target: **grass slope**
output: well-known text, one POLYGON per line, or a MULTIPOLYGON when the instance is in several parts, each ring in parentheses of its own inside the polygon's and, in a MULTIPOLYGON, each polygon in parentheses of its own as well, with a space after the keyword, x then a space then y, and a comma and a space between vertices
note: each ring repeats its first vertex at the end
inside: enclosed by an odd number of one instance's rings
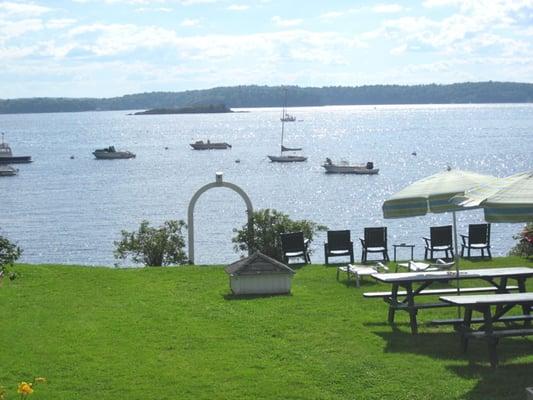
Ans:
MULTIPOLYGON (((307 266, 299 270, 293 279, 293 295, 236 300, 229 296, 228 277, 221 267, 146 268, 125 270, 49 265, 20 265, 15 268, 23 277, 12 282, 5 279, 0 289, 0 385, 8 389, 7 399, 16 398, 16 383, 38 376, 47 376, 48 383, 37 386, 33 398, 40 399, 362 399, 524 399, 526 386, 533 386, 533 339, 504 339, 499 347, 501 367, 490 369, 485 342, 473 341, 466 356, 460 352, 458 339, 450 327, 435 328, 422 325, 418 337, 409 334, 407 313, 398 313, 397 331, 386 324, 387 305, 380 300, 362 298, 363 291, 388 289, 367 279, 360 289, 335 279, 335 267, 307 266)), ((420 322, 455 315, 455 309, 420 310, 420 322)), ((493 266, 528 265, 532 263, 516 258, 491 261, 493 266)), ((486 265, 465 263, 467 267, 486 265)))

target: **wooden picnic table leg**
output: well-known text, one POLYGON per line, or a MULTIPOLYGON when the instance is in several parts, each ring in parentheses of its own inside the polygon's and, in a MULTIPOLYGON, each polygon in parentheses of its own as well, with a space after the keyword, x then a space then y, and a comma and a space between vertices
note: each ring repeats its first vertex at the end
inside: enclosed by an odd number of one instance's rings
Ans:
POLYGON ((417 310, 415 307, 414 300, 414 296, 411 283, 409 283, 405 285, 407 293, 406 298, 408 306, 408 310, 410 318, 410 322, 411 330, 412 334, 417 334, 418 332, 416 314, 417 316, 417 310))
POLYGON ((396 307, 398 303, 398 292, 399 286, 396 282, 395 284, 393 284, 390 300, 389 304, 388 321, 389 325, 394 323, 395 313, 396 307))
POLYGON ((519 290, 519 292, 523 293, 526 292, 526 285, 525 287, 526 278, 520 277, 519 277, 515 279, 517 279, 517 283, 519 290))
POLYGON ((493 335, 493 330, 492 317, 491 312, 490 305, 488 305, 483 307, 484 323, 484 329, 486 334, 490 363, 492 367, 496 367, 498 364, 498 359, 496 347, 497 345, 497 339, 493 335))
POLYGON ((471 329, 471 322, 473 310, 471 307, 466 307, 465 313, 464 316, 464 321, 461 327, 460 326, 461 332, 460 330, 461 338, 461 348, 464 353, 466 353, 468 346, 468 339, 467 334, 471 329))
MULTIPOLYGON (((531 312, 531 306, 528 304, 522 304, 522 309, 523 315, 529 317, 531 312)), ((531 322, 529 318, 528 320, 526 317, 526 320, 524 322, 524 327, 527 328, 531 326, 531 322)))

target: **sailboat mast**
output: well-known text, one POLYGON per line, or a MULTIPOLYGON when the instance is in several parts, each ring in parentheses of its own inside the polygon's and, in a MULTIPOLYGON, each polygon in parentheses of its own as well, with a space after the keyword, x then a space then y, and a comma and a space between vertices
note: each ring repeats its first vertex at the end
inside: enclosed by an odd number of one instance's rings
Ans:
POLYGON ((282 122, 281 135, 280 155, 281 157, 283 154, 284 132, 285 115, 285 111, 287 102, 287 90, 288 89, 284 88, 284 99, 282 115, 281 122, 282 122))

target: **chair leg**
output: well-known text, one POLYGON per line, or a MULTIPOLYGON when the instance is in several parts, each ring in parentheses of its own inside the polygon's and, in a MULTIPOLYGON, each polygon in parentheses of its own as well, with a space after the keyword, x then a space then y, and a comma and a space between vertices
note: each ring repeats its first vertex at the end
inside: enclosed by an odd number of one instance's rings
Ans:
POLYGON ((365 263, 366 261, 366 253, 365 249, 362 250, 361 263, 365 263))
POLYGON ((328 265, 328 255, 327 251, 324 251, 325 263, 325 265, 328 265))
POLYGON ((464 258, 464 251, 465 247, 463 244, 461 247, 461 258, 464 258))
POLYGON ((428 249, 426 246, 424 253, 424 260, 425 260, 429 259, 427 258, 428 254, 428 249))
POLYGON ((350 263, 353 264, 354 264, 354 255, 353 251, 354 250, 350 251, 350 263))
POLYGON ((491 252, 490 251, 490 247, 487 247, 488 258, 491 259, 492 259, 491 252))

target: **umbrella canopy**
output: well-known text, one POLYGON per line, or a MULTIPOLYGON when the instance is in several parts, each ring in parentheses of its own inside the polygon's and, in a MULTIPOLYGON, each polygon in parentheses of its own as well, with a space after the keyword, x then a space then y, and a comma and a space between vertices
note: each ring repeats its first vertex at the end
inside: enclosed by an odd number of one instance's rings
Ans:
POLYGON ((383 212, 384 218, 400 218, 426 215, 428 213, 439 213, 463 210, 461 206, 450 202, 451 198, 457 195, 464 195, 465 191, 471 188, 496 182, 500 179, 489 175, 484 175, 468 171, 464 171, 455 169, 450 169, 417 181, 406 187, 389 198, 383 205, 383 212))
POLYGON ((509 223, 528 222, 533 222, 533 171, 529 171, 510 176, 491 183, 479 186, 465 191, 464 195, 456 196, 451 200, 459 206, 470 208, 484 208, 485 218, 486 222, 505 222, 509 223))

